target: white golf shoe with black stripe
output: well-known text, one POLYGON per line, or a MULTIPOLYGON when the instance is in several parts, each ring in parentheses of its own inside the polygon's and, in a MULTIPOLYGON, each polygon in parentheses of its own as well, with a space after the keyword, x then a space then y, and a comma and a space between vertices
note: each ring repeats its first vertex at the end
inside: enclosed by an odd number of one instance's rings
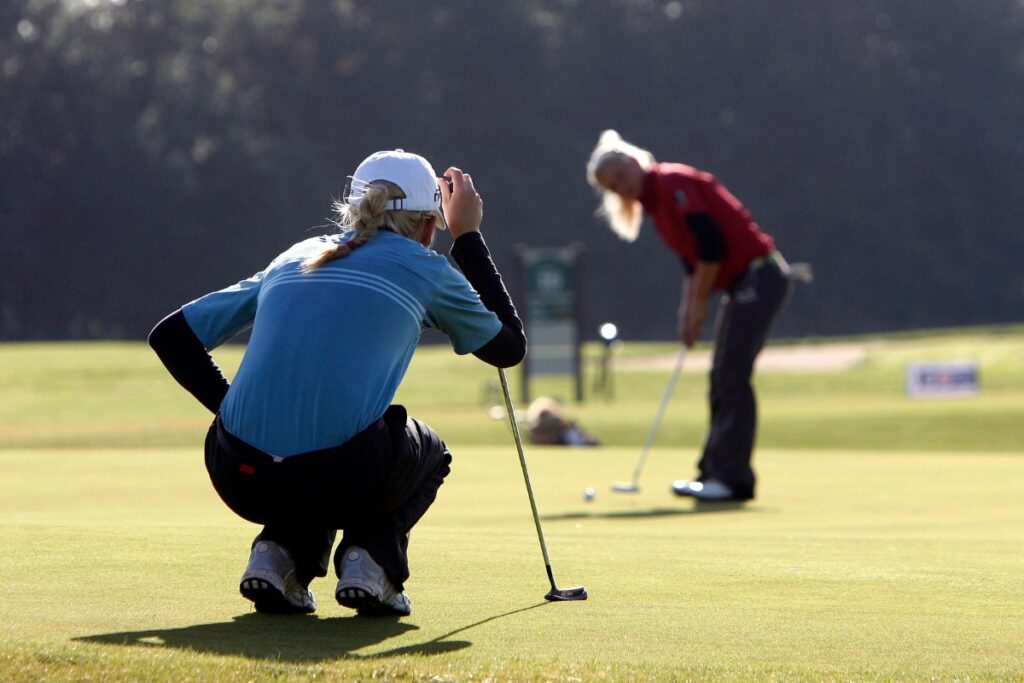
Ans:
POLYGON ((281 546, 271 541, 259 541, 253 547, 249 563, 240 581, 240 591, 243 596, 253 602, 257 612, 276 614, 302 614, 311 613, 316 610, 316 604, 313 594, 299 583, 295 576, 295 564, 289 552, 281 546))
POLYGON ((355 609, 360 616, 407 616, 411 614, 411 602, 404 593, 397 591, 382 569, 366 550, 358 546, 351 546, 346 550, 341 563, 340 575, 335 594, 337 602, 343 606, 355 609))

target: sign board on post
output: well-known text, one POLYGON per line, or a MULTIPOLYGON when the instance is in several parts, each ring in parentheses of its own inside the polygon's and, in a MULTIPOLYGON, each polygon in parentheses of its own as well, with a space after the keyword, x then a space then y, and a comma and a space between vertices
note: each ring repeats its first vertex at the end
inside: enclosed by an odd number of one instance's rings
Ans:
POLYGON ((970 361, 955 361, 953 362, 928 362, 912 363, 908 365, 906 377, 906 394, 911 397, 928 397, 973 396, 979 392, 979 373, 977 363, 970 361))
POLYGON ((529 248, 522 246, 517 248, 525 273, 525 300, 528 352, 523 368, 522 394, 524 402, 529 402, 529 378, 533 375, 556 374, 570 374, 575 376, 576 401, 583 400, 579 337, 579 306, 575 274, 577 257, 583 250, 578 244, 565 247, 529 248))

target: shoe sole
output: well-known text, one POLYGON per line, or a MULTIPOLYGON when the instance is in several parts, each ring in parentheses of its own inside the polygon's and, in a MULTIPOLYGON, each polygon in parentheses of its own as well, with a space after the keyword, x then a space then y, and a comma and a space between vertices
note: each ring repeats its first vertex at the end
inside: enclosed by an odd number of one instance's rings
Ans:
POLYGON ((692 498, 698 502, 707 503, 740 503, 747 502, 753 499, 752 497, 733 496, 727 497, 709 497, 688 489, 679 489, 672 486, 671 492, 678 497, 687 498, 692 498))
POLYGON ((692 496, 697 503, 711 506, 718 504, 741 505, 748 502, 753 499, 745 498, 739 498, 735 497, 727 498, 701 498, 692 496))
POLYGON ((342 606, 355 609, 360 616, 409 616, 412 612, 397 609, 383 602, 367 591, 356 587, 345 587, 337 590, 335 595, 336 601, 342 606))
POLYGON ((240 592, 242 596, 253 602, 257 612, 265 614, 308 614, 315 611, 315 607, 299 607, 288 601, 284 596, 281 591, 268 582, 261 579, 244 579, 240 584, 240 592))

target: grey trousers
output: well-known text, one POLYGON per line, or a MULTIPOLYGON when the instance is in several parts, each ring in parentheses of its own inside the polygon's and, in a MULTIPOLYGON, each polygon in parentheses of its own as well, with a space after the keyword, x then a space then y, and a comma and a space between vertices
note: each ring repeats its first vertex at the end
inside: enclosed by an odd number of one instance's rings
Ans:
POLYGON ((780 258, 767 260, 748 269, 733 289, 723 297, 715 324, 714 354, 710 374, 710 426, 698 467, 698 480, 716 479, 731 487, 737 499, 752 499, 755 494, 756 477, 751 465, 757 425, 756 399, 751 383, 754 363, 791 291, 791 284, 784 261, 780 258))

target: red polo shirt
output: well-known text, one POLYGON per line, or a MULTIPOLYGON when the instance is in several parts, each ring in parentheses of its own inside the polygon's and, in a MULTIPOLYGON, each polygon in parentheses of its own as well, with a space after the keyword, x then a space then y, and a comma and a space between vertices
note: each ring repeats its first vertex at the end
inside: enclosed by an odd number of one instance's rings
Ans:
POLYGON ((712 217, 722 234, 726 252, 713 288, 725 291, 732 287, 753 260, 771 253, 774 249, 773 238, 761 231, 750 214, 734 196, 709 173, 682 164, 659 163, 651 166, 646 175, 639 199, 644 210, 651 217, 658 232, 666 244, 681 257, 691 268, 695 268, 698 260, 697 239, 687 223, 687 217, 692 214, 707 213, 712 217))

